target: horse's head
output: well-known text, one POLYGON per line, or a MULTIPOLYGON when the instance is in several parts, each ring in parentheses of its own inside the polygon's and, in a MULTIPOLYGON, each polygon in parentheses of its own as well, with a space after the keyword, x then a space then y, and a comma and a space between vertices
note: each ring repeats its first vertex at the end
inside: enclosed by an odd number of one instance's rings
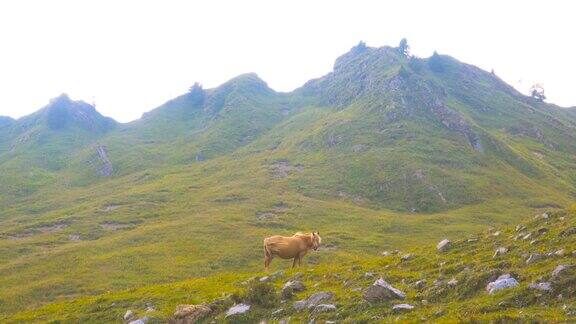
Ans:
POLYGON ((320 245, 322 240, 320 236, 319 237, 319 232, 314 232, 311 234, 312 240, 312 247, 315 251, 316 250, 318 249, 320 245))

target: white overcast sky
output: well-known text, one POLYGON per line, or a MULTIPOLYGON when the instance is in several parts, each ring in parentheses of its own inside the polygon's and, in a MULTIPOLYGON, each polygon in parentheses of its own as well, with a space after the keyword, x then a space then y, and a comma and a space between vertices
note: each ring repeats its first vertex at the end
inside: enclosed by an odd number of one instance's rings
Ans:
POLYGON ((241 73, 255 72, 276 91, 290 91, 312 78, 318 77, 330 71, 336 58, 363 39, 369 46, 396 45, 402 37, 408 38, 413 54, 426 58, 435 50, 488 70, 493 68, 498 75, 524 93, 534 81, 543 84, 549 101, 564 106, 576 106, 576 1, 333 1, 292 0, 234 1, 212 1, 42 0, 1 0, 0 5, 0 115, 18 117, 31 113, 47 104, 49 99, 65 92, 73 98, 95 103, 101 113, 124 122, 139 118, 141 114, 184 92, 197 80, 207 88, 214 87, 241 73))

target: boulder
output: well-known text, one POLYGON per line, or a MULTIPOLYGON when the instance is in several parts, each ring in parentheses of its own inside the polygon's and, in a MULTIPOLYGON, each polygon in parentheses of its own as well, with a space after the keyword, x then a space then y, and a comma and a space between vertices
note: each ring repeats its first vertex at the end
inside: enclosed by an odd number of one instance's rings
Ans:
POLYGON ((366 301, 371 302, 376 302, 394 299, 405 299, 405 294, 399 290, 395 288, 385 281, 385 280, 381 278, 376 280, 373 285, 369 286, 364 292, 363 297, 366 301))
POLYGON ((398 313, 403 312, 410 311, 414 309, 414 306, 409 304, 396 304, 398 305, 394 305, 392 308, 393 311, 398 313))
POLYGON ((174 313, 174 317, 177 321, 177 323, 195 323, 201 319, 206 316, 211 312, 211 308, 205 305, 178 305, 174 313))
POLYGON ((441 241, 437 244, 437 251, 440 252, 444 252, 448 251, 451 247, 451 242, 447 239, 445 239, 441 241))
POLYGON ((298 301, 293 304, 293 308, 297 311, 301 311, 305 309, 310 309, 315 307, 323 303, 332 299, 334 295, 332 292, 320 292, 314 294, 307 298, 308 299, 298 301))
POLYGON ((489 283, 486 288, 489 294, 493 294, 498 291, 501 290, 518 286, 518 281, 510 276, 509 274, 504 274, 499 277, 494 281, 489 283))
POLYGON ((241 303, 242 304, 237 304, 228 309, 226 313, 226 317, 237 315, 245 314, 246 313, 250 310, 251 306, 247 304, 241 303))

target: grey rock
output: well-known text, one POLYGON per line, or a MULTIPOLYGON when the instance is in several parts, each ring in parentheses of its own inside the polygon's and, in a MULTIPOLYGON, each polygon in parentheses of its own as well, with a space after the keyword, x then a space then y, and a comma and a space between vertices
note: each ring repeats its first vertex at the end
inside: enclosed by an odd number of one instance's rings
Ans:
POLYGON ((226 317, 243 314, 247 313, 250 310, 251 306, 247 304, 242 303, 233 306, 227 310, 226 315, 226 317))
POLYGON ((552 290, 551 283, 547 282, 539 282, 541 283, 538 283, 530 284, 528 288, 542 291, 550 291, 552 290))
POLYGON ((315 307, 316 306, 328 301, 332 299, 334 295, 332 292, 321 292, 314 294, 304 300, 298 301, 293 304, 293 308, 297 311, 301 311, 305 309, 310 309, 315 307))
POLYGON ((129 324, 146 324, 148 321, 149 320, 148 317, 142 317, 142 318, 132 321, 129 322, 129 324))
POLYGON ((405 294, 399 290, 395 288, 385 281, 385 280, 381 278, 376 280, 373 285, 369 286, 365 291, 363 297, 366 301, 371 302, 375 302, 393 299, 405 299, 405 294))
POLYGON ((526 226, 525 226, 521 224, 520 224, 518 225, 517 225, 515 230, 517 231, 515 232, 519 232, 522 231, 526 229, 526 226))
POLYGON ((531 264, 540 260, 543 259, 543 255, 537 253, 533 253, 532 255, 531 253, 526 261, 527 264, 531 264))
POLYGON ((447 282, 447 285, 453 287, 455 287, 458 283, 458 281, 454 278, 451 279, 451 280, 447 282))
POLYGON ((559 235, 562 237, 566 237, 570 236, 574 234, 576 234, 576 227, 571 227, 567 229, 562 231, 559 235))
POLYGON ((498 291, 501 290, 518 286, 518 281, 510 276, 509 274, 504 274, 499 277, 494 281, 489 283, 486 288, 489 294, 493 294, 498 291))
POLYGON ((132 310, 127 310, 124 316, 123 315, 124 320, 129 320, 133 318, 134 316, 134 314, 132 310))
POLYGON ((504 247, 498 247, 500 248, 496 249, 495 254, 494 253, 493 258, 495 258, 502 255, 506 254, 508 252, 508 248, 504 247))
POLYGON ((570 268, 570 266, 564 265, 559 265, 552 271, 551 276, 554 278, 560 277, 561 276, 566 273, 567 273, 570 268))
POLYGON ((392 310, 395 312, 403 312, 410 311, 414 309, 414 306, 409 304, 397 304, 392 307, 392 310))
POLYGON ((407 255, 403 255, 401 258, 401 261, 407 261, 413 258, 415 256, 412 254, 405 254, 407 255))
POLYGON ((329 312, 336 311, 337 307, 335 305, 331 304, 320 304, 314 307, 314 312, 329 312))
POLYGON ((425 287, 426 281, 426 280, 422 279, 424 280, 419 280, 414 283, 414 287, 417 287, 415 288, 421 289, 425 287))
POLYGON ((445 239, 441 241, 437 244, 437 250, 440 252, 444 252, 448 251, 451 247, 451 242, 447 239, 445 239))
POLYGON ((364 278, 366 279, 370 279, 374 278, 375 274, 371 272, 367 272, 364 274, 364 278))

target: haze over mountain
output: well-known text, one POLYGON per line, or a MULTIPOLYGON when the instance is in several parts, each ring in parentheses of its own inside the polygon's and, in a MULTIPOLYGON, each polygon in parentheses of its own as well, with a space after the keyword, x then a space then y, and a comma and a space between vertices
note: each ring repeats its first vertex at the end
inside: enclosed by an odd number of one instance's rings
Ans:
POLYGON ((18 119, 0 118, 0 287, 0 313, 12 314, 61 300, 229 271, 239 271, 260 266, 261 238, 273 232, 293 232, 306 228, 319 229, 327 238, 329 248, 316 262, 362 253, 377 253, 383 247, 403 247, 450 234, 460 236, 487 226, 515 222, 531 211, 568 206, 576 195, 576 115, 573 109, 561 108, 523 95, 495 75, 446 55, 435 54, 428 58, 411 57, 398 47, 368 47, 362 42, 336 60, 333 71, 289 93, 276 92, 254 73, 241 75, 213 89, 203 89, 199 84, 131 123, 121 124, 98 113, 92 105, 61 95, 34 114, 18 119), (230 249, 207 249, 224 244, 230 249))

